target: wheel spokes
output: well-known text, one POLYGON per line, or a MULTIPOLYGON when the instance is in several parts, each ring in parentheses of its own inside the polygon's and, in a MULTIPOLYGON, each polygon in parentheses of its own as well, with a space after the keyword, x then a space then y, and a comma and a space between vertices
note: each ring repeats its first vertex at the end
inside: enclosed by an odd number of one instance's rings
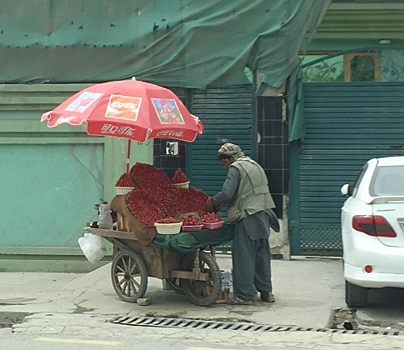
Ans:
POLYGON ((124 272, 127 272, 128 270, 128 266, 125 259, 125 256, 122 256, 122 261, 124 272))
POLYGON ((134 271, 137 266, 137 265, 134 261, 134 263, 131 268, 129 272, 130 275, 132 275, 134 271))
POLYGON ((122 294, 126 295, 127 297, 128 295, 126 291, 128 286, 128 282, 125 278, 124 280, 124 285, 122 289, 122 294))
POLYGON ((135 295, 137 293, 138 289, 137 290, 136 287, 137 285, 137 288, 140 288, 140 284, 132 278, 128 281, 135 295))
MULTIPOLYGON (((130 274, 130 272, 132 268, 132 260, 131 256, 128 256, 127 269, 126 271, 130 274)), ((137 263, 133 264, 136 265, 136 264, 137 263)))
MULTIPOLYGON (((200 268, 202 273, 207 273, 209 277, 209 281, 202 281, 188 280, 188 282, 192 287, 193 291, 193 295, 198 298, 204 299, 208 297, 212 293, 213 289, 212 272, 207 262, 201 259, 200 260, 199 266, 200 268)), ((189 268, 192 272, 193 266, 193 262, 192 260, 192 265, 189 266, 189 268)))
POLYGON ((135 284, 137 288, 140 288, 141 284, 135 280, 133 276, 131 276, 131 279, 130 279, 132 283, 135 287, 135 284))
POLYGON ((136 295, 141 286, 141 277, 139 268, 135 260, 131 256, 127 255, 123 255, 120 260, 116 265, 115 277, 116 279, 116 284, 121 291, 123 295, 130 297, 136 295), (134 278, 138 277, 140 280, 139 282, 134 278))
POLYGON ((117 264, 116 266, 118 270, 119 269, 122 273, 126 273, 125 272, 124 268, 123 268, 117 264))
POLYGON ((132 296, 131 290, 132 291, 133 289, 133 295, 137 294, 136 293, 136 291, 131 281, 131 280, 126 281, 128 282, 128 296, 132 296))
POLYGON ((123 277, 120 281, 117 277, 117 283, 118 287, 122 287, 120 286, 127 280, 123 277))

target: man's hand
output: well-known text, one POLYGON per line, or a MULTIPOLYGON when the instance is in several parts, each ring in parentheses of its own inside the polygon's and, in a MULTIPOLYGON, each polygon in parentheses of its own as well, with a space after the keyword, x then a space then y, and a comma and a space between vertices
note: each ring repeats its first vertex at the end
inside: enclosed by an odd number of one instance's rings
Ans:
POLYGON ((205 207, 208 213, 209 212, 213 212, 214 210, 214 206, 213 197, 209 197, 206 202, 205 207))

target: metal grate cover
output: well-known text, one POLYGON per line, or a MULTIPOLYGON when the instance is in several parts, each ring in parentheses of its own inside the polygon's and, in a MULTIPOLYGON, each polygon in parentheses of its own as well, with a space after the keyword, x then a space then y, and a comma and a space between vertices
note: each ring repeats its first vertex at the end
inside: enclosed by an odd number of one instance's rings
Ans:
POLYGON ((404 332, 400 331, 384 331, 362 330, 347 330, 323 328, 310 328, 291 326, 279 326, 259 325, 251 323, 220 322, 216 321, 186 319, 157 317, 130 317, 124 316, 113 320, 112 323, 117 324, 132 326, 171 328, 184 328, 205 329, 228 330, 264 332, 288 332, 293 331, 334 333, 355 334, 387 335, 404 336, 404 332))

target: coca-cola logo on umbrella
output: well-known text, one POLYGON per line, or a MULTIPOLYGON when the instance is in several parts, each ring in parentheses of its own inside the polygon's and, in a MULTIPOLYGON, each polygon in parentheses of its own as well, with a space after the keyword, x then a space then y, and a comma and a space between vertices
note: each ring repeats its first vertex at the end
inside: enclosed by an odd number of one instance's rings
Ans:
POLYGON ((123 119, 127 120, 136 121, 138 118, 140 107, 142 102, 142 98, 111 94, 107 107, 105 117, 123 119))
POLYGON ((174 137, 179 138, 183 136, 183 131, 181 130, 162 130, 157 133, 158 138, 159 137, 174 137))
POLYGON ((129 126, 117 126, 109 124, 104 124, 101 128, 101 133, 106 134, 117 135, 121 135, 132 136, 135 130, 136 129, 129 126))

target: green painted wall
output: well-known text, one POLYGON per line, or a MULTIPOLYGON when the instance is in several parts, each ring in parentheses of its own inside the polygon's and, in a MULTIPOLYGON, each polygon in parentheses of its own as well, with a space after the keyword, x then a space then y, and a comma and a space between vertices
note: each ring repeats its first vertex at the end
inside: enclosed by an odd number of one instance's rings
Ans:
MULTIPOLYGON (((76 127, 65 125, 50 129, 39 120, 43 112, 50 110, 65 99, 87 85, 70 84, 66 85, 0 85, 0 211, 2 215, 0 226, 0 271, 40 271, 83 272, 92 270, 109 261, 111 248, 108 242, 109 254, 102 262, 91 264, 84 257, 77 243, 77 239, 82 236, 85 223, 97 219, 97 214, 93 206, 101 197, 109 202, 115 195, 114 183, 124 171, 127 141, 119 139, 88 136, 84 127, 76 127)), ((131 165, 137 161, 151 163, 153 159, 153 143, 143 144, 131 142, 131 165)))

